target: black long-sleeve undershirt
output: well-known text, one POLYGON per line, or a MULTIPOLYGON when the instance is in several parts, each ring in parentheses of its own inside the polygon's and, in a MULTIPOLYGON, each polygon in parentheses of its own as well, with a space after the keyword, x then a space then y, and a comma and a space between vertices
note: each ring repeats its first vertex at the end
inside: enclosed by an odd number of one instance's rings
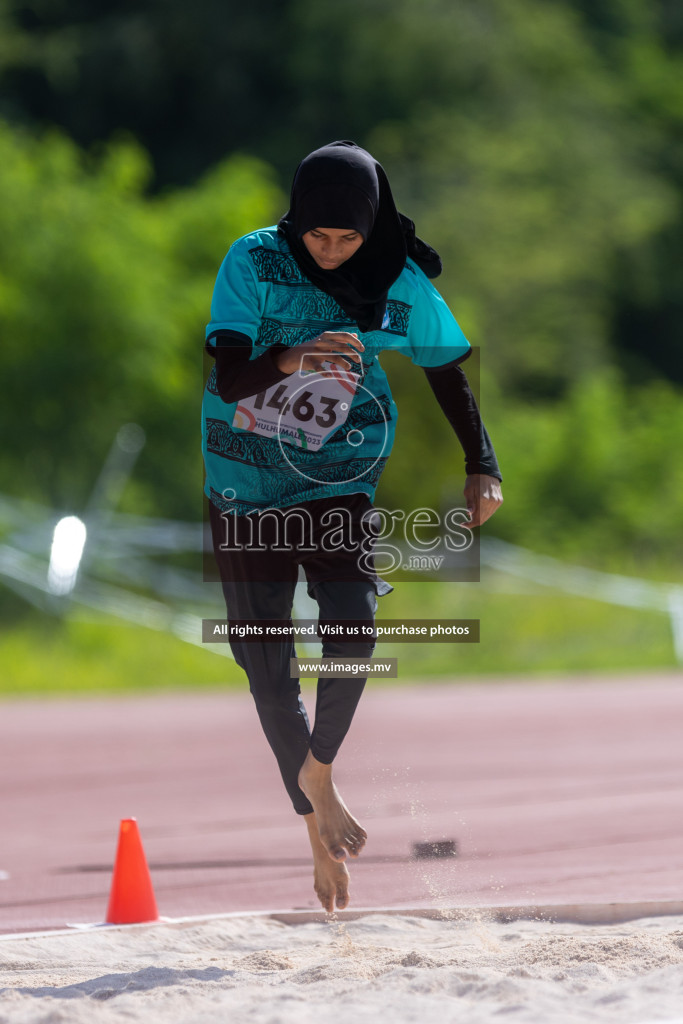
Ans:
POLYGON ((251 341, 247 345, 236 343, 234 337, 230 342, 222 344, 217 338, 217 348, 206 347, 208 352, 216 357, 216 384, 219 395, 226 403, 232 403, 265 390, 287 378, 289 374, 282 372, 275 363, 275 356, 281 351, 287 349, 286 345, 273 345, 262 355, 253 360, 250 359, 251 341))
MULTIPOLYGON (((465 469, 468 474, 485 474, 502 479, 494 449, 481 417, 477 404, 464 371, 458 365, 424 370, 431 388, 465 453, 465 469)), ((275 360, 277 353, 286 349, 286 345, 273 345, 262 355, 253 360, 250 359, 251 341, 244 336, 235 334, 216 336, 216 348, 207 345, 207 349, 216 359, 216 384, 219 395, 228 404, 264 390, 290 376, 278 369, 275 360)))
POLYGON ((458 364, 444 368, 425 369, 426 376, 432 390, 441 408, 456 434, 465 454, 465 469, 468 474, 483 474, 502 479, 496 455, 490 438, 481 417, 475 398, 463 369, 458 364))

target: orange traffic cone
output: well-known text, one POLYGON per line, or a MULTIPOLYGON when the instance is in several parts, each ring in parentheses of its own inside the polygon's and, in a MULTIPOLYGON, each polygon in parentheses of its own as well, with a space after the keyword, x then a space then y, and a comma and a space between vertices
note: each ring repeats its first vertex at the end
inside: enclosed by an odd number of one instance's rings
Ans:
POLYGON ((106 922, 112 924, 140 923, 158 920, 159 916, 151 879, 135 818, 121 820, 118 846, 114 868, 106 922))

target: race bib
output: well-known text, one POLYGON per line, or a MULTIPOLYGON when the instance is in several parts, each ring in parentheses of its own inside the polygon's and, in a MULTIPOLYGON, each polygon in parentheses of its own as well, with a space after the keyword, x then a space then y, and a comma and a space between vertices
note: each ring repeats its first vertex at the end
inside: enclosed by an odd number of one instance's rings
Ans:
POLYGON ((234 428, 272 437, 296 447, 311 451, 318 450, 346 421, 359 379, 359 375, 341 369, 330 363, 324 363, 324 369, 333 375, 327 378, 317 371, 300 371, 290 375, 287 379, 256 395, 240 400, 231 423, 234 428))

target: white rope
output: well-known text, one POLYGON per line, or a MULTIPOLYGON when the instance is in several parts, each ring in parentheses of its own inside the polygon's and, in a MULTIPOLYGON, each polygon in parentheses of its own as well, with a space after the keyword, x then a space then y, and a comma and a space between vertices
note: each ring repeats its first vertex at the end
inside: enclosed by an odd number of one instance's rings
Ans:
POLYGON ((611 604, 663 612, 669 615, 676 657, 679 663, 683 664, 683 587, 675 584, 659 583, 618 574, 613 574, 561 562, 553 557, 539 554, 495 538, 483 538, 481 545, 481 562, 489 567, 572 595, 589 598, 611 604))
MULTIPOLYGON (((81 573, 72 599, 125 619, 174 633, 185 641, 201 645, 201 619, 197 614, 177 613, 163 599, 201 600, 202 585, 199 574, 155 565, 150 556, 201 550, 203 525, 112 512, 104 525, 94 520, 88 544, 91 553, 86 563, 91 570, 96 553, 97 570, 117 580, 150 587, 162 601, 154 600, 81 573)), ((495 570, 566 593, 615 605, 662 612, 670 618, 676 660, 683 665, 683 585, 658 582, 576 566, 495 538, 484 537, 480 546, 480 563, 495 570)), ((0 494, 0 521, 13 531, 7 544, 0 545, 0 574, 18 585, 48 594, 46 571, 49 536, 59 515, 45 506, 0 494)), ((317 609, 301 584, 296 588, 295 613, 298 617, 317 618, 317 609)), ((208 649, 230 657, 228 644, 209 644, 208 649)))

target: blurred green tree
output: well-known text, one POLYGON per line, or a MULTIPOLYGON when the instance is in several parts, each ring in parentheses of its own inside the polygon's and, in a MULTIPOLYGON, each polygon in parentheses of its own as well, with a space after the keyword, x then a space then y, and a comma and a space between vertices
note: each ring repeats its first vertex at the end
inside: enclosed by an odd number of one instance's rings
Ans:
POLYGON ((132 132, 152 155, 153 187, 190 182, 233 149, 255 153, 289 178, 302 154, 333 137, 356 137, 388 164, 401 201, 445 251, 451 275, 444 285, 477 340, 490 348, 490 363, 507 388, 532 397, 559 397, 573 378, 616 356, 636 379, 656 372, 683 383, 683 363, 677 342, 683 322, 681 263, 683 168, 683 87, 682 34, 674 5, 664 0, 554 0, 349 0, 333 5, 304 0, 201 0, 189 7, 178 0, 149 0, 133 5, 107 0, 97 6, 69 0, 0 0, 7 42, 0 54, 4 109, 14 118, 60 125, 86 147, 120 129, 132 132))
POLYGON ((620 572, 642 572, 644 566, 675 583, 680 577, 683 546, 680 522, 683 499, 683 463, 674 456, 678 439, 683 438, 683 405, 679 388, 655 379, 638 387, 625 384, 621 374, 609 368, 576 385, 562 404, 525 406, 511 404, 495 412, 492 423, 502 464, 506 467, 506 503, 493 532, 506 539, 582 563, 601 565, 620 572))
MULTIPOLYGON (((483 408, 500 453, 508 498, 495 530, 544 547, 570 545, 581 536, 597 554, 618 543, 661 554, 670 544, 683 489, 676 473, 666 481, 666 500, 653 516, 640 516, 643 481, 662 471, 662 455, 677 435, 679 391, 657 382, 657 374, 682 384, 683 90, 681 10, 668 0, 349 0, 333 5, 304 0, 213 0, 86 4, 80 0, 0 0, 0 109, 16 124, 61 124, 87 154, 54 133, 37 140, 3 127, 0 137, 0 322, 5 340, 0 362, 9 397, 0 416, 16 440, 0 455, 7 486, 67 506, 82 501, 117 428, 126 419, 138 419, 151 437, 127 500, 141 510, 193 516, 199 491, 198 444, 199 347, 214 275, 229 241, 246 230, 273 220, 287 203, 268 167, 288 181, 301 154, 334 137, 351 137, 372 149, 388 170, 399 203, 444 255, 446 271, 438 283, 473 343, 482 346, 483 408), (586 498, 605 473, 620 501, 586 498), (216 163, 231 151, 252 152, 267 164, 240 158, 216 163), (124 129, 138 138, 151 157, 135 141, 102 143, 124 129)), ((389 371, 400 401, 399 442, 405 457, 388 466, 381 497, 387 504, 411 501, 415 490, 440 500, 432 466, 461 468, 456 445, 418 370, 397 358, 389 371), (427 437, 434 462, 421 458, 427 437)))
POLYGON ((37 140, 0 124, 0 363, 5 398, 0 407, 0 431, 5 439, 0 456, 3 489, 72 510, 83 506, 118 427, 129 420, 140 423, 149 436, 136 479, 146 482, 128 490, 128 501, 138 510, 196 518, 201 507, 201 462, 199 455, 200 352, 212 286, 220 262, 231 241, 258 223, 270 221, 282 202, 268 169, 253 159, 233 157, 213 169, 191 192, 179 191, 151 200, 142 196, 151 171, 145 153, 133 142, 114 144, 87 158, 67 139, 54 131, 37 140))

